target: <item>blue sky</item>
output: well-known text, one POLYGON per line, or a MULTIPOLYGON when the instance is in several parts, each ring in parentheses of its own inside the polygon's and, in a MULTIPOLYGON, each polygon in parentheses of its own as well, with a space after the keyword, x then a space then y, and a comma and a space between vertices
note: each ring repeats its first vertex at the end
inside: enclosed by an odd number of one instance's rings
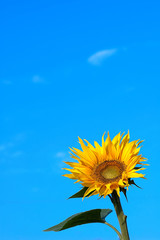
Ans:
MULTIPOLYGON (((158 240, 160 233, 158 225, 159 219, 159 170, 160 166, 159 157, 160 113, 159 109, 160 101, 160 70, 159 66, 160 46, 160 22, 159 11, 160 5, 158 1, 86 1, 63 1, 35 1, 6 1, 1 2, 0 13, 1 34, 0 43, 0 127, 0 177, 1 191, 0 206, 1 210, 0 223, 0 237, 4 240, 32 240, 71 239, 98 240, 118 239, 113 231, 102 224, 92 224, 78 227, 57 233, 45 233, 41 231, 54 225, 75 213, 96 208, 113 208, 108 198, 99 200, 95 197, 82 201, 78 199, 65 200, 80 189, 80 185, 74 185, 72 180, 62 177, 64 165, 63 161, 70 160, 68 147, 79 147, 78 136, 91 142, 97 141, 101 144, 101 135, 109 130, 112 137, 119 132, 126 132, 130 130, 131 140, 138 139, 145 139, 141 153, 150 160, 146 172, 147 180, 136 180, 143 190, 130 187, 128 193, 129 203, 121 196, 125 212, 128 216, 128 222, 131 239, 138 240, 158 240)), ((108 218, 108 222, 118 226, 114 212, 108 218)))

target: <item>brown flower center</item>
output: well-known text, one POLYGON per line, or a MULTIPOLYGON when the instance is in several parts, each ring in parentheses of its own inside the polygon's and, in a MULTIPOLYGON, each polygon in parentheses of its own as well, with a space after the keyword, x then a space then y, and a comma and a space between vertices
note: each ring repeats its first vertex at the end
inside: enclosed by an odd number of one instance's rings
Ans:
POLYGON ((123 172, 125 167, 123 163, 115 160, 108 160, 98 165, 93 174, 96 179, 97 180, 101 182, 106 183, 117 182, 122 176, 122 172, 123 172))

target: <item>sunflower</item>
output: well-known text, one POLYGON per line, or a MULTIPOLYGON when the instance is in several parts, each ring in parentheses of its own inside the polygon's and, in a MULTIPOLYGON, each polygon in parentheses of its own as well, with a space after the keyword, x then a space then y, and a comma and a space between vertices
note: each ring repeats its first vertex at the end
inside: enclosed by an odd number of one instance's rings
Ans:
POLYGON ((86 140, 79 138, 79 142, 83 151, 75 148, 70 148, 72 152, 70 154, 73 159, 77 160, 77 162, 64 162, 72 168, 64 168, 70 172, 70 174, 66 174, 63 176, 73 179, 77 180, 83 187, 88 187, 84 194, 83 198, 89 196, 96 195, 103 196, 104 198, 115 190, 120 197, 120 190, 126 188, 130 185, 131 178, 144 178, 144 174, 140 173, 139 174, 139 170, 144 170, 143 165, 148 165, 143 163, 147 159, 139 155, 140 148, 142 148, 138 146, 144 141, 137 140, 129 142, 130 138, 129 132, 123 137, 122 133, 117 134, 112 141, 108 132, 108 137, 104 140, 105 133, 102 137, 102 147, 95 141, 93 146, 86 140), (85 140, 86 144, 83 144, 85 140))

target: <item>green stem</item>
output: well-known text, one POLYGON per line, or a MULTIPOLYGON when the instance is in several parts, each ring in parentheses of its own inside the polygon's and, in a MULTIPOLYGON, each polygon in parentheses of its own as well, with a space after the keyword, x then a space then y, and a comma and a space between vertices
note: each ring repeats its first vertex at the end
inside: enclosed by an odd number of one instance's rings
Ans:
POLYGON ((124 240, 122 238, 122 236, 118 230, 112 225, 106 222, 103 222, 110 227, 116 232, 120 239, 120 240, 124 240))
POLYGON ((122 237, 123 240, 130 240, 127 226, 127 221, 126 223, 127 216, 125 215, 124 214, 123 210, 121 205, 119 196, 118 196, 116 191, 113 191, 112 196, 112 198, 111 199, 115 209, 118 219, 121 231, 122 237))

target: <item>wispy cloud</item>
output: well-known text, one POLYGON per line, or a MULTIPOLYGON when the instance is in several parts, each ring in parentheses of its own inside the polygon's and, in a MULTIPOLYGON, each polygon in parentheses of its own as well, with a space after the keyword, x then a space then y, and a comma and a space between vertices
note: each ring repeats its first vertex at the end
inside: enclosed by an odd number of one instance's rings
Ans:
POLYGON ((105 50, 99 51, 92 55, 88 58, 88 62, 93 65, 101 65, 104 60, 114 55, 117 51, 117 49, 107 49, 105 50))
POLYGON ((8 141, 2 144, 0 144, 0 162, 2 162, 2 159, 6 159, 17 158, 23 155, 24 154, 23 151, 19 150, 19 144, 20 146, 23 141, 24 141, 25 137, 24 133, 20 133, 16 135, 9 140, 11 141, 8 141))
POLYGON ((55 156, 58 158, 64 158, 66 155, 66 153, 62 152, 57 152, 55 156))
POLYGON ((34 75, 32 78, 32 82, 35 83, 43 83, 45 81, 38 75, 34 75))
POLYGON ((51 166, 52 172, 60 174, 58 173, 62 173, 62 167, 63 169, 66 165, 64 162, 68 160, 68 156, 66 152, 60 151, 56 153, 55 153, 53 157, 53 158, 56 160, 52 161, 51 166))

